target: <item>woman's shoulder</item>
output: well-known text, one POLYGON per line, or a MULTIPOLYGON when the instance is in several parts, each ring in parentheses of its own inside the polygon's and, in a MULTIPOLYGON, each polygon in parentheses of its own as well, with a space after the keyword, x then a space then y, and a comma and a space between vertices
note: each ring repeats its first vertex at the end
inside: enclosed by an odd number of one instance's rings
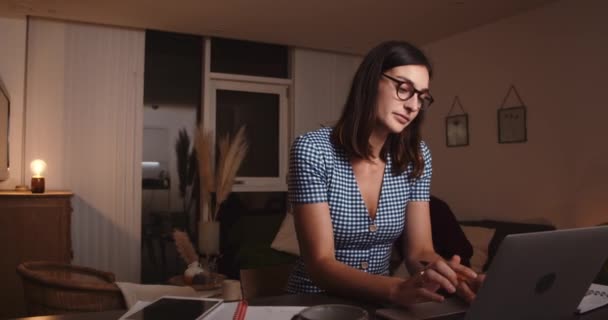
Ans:
POLYGON ((330 127, 324 127, 313 131, 311 131, 297 137, 294 142, 294 147, 304 147, 313 148, 318 151, 329 151, 333 150, 333 145, 331 141, 331 133, 334 129, 330 127))
POLYGON ((426 143, 425 141, 421 140, 419 146, 420 149, 423 157, 425 160, 431 157, 431 154, 430 149, 426 143))

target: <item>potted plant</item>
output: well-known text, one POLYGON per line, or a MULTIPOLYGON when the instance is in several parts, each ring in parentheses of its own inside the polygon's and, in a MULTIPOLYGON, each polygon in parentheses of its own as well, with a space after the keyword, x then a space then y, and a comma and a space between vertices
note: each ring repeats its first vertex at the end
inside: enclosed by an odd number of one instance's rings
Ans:
POLYGON ((197 153, 200 183, 201 212, 200 213, 198 247, 202 254, 206 256, 208 262, 211 257, 219 255, 219 233, 220 228, 218 218, 221 206, 231 192, 237 172, 248 150, 248 144, 245 138, 245 127, 241 127, 232 138, 228 135, 220 137, 218 144, 219 157, 214 167, 212 160, 212 141, 210 132, 204 132, 199 128, 197 132, 195 147, 197 153))

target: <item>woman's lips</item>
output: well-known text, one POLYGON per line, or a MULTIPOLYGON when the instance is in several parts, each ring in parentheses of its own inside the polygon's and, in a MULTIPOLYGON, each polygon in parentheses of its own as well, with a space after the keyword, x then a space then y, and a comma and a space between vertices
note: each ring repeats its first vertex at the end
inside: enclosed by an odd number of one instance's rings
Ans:
POLYGON ((394 113, 394 114, 396 117, 397 121, 401 123, 402 124, 407 124, 410 120, 409 118, 404 115, 398 113, 394 113))

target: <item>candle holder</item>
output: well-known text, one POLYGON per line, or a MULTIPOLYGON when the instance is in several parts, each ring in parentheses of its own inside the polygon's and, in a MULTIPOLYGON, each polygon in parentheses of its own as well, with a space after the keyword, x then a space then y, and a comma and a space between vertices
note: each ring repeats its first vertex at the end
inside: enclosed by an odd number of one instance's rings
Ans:
POLYGON ((44 193, 45 189, 45 178, 43 177, 32 177, 31 182, 31 192, 34 193, 44 193))
POLYGON ((31 193, 45 193, 45 179, 43 175, 47 165, 43 160, 36 159, 30 163, 30 168, 32 172, 31 185, 31 193))

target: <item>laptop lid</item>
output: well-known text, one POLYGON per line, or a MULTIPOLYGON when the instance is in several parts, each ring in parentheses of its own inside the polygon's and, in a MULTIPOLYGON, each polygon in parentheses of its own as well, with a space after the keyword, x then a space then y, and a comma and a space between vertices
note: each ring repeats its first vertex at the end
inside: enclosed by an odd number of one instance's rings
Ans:
POLYGON ((547 319, 567 319, 572 317, 581 299, 597 274, 606 258, 606 247, 608 243, 608 226, 582 228, 509 235, 502 242, 487 274, 486 279, 475 300, 466 313, 462 314, 464 307, 450 299, 448 304, 443 305, 432 302, 415 305, 408 309, 390 308, 377 310, 377 314, 385 318, 397 320, 422 319, 508 320, 547 319))
POLYGON ((467 312, 465 320, 498 319, 558 319, 571 317, 581 299, 597 274, 606 258, 606 244, 608 244, 608 226, 602 226, 511 235, 507 236, 502 243, 487 274, 486 279, 475 300, 467 312))

